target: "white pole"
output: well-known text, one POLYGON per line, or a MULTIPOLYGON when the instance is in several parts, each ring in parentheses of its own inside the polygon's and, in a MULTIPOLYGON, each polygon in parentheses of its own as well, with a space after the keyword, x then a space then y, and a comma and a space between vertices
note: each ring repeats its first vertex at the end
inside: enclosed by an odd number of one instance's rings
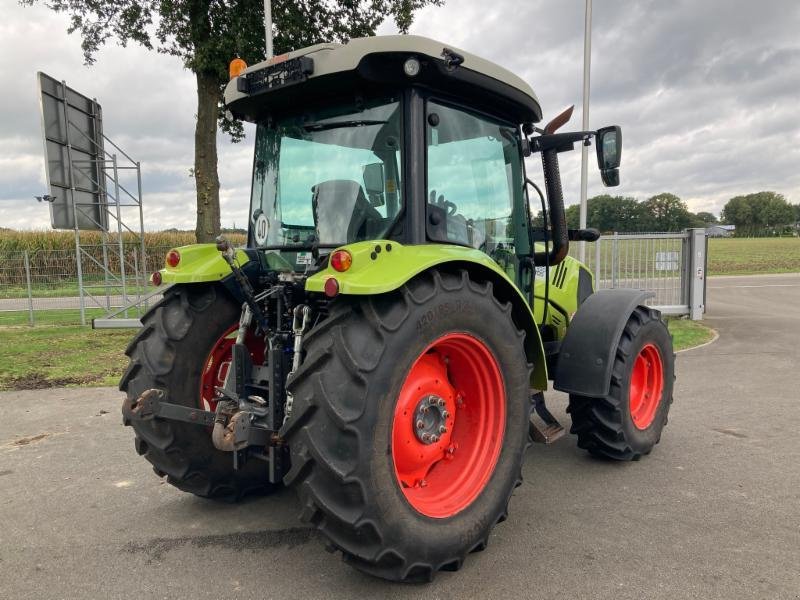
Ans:
POLYGON ((272 21, 271 6, 271 0, 264 0, 264 16, 265 38, 266 59, 268 60, 273 57, 272 21))
MULTIPOLYGON (((583 72, 582 130, 586 131, 589 127, 589 106, 590 84, 591 40, 592 0, 586 0, 585 7, 584 59, 583 72)), ((580 208, 580 221, 579 225, 583 230, 587 225, 588 146, 582 144, 581 181, 580 208)), ((579 258, 581 262, 585 262, 585 248, 586 242, 581 241, 579 248, 579 258)))

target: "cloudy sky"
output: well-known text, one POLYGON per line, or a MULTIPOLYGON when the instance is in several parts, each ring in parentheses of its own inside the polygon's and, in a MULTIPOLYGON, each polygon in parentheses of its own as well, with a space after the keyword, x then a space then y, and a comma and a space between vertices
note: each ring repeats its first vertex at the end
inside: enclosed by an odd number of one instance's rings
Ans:
MULTIPOLYGON (((732 195, 768 189, 783 193, 791 202, 800 203, 800 4, 795 0, 684 0, 660 1, 594 0, 590 128, 619 123, 623 129, 622 185, 614 192, 643 198, 667 190, 685 199, 692 210, 718 212, 732 195)), ((194 189, 188 172, 192 165, 195 104, 194 79, 175 58, 158 55, 137 47, 106 46, 91 69, 83 66, 79 37, 66 35, 67 18, 40 7, 21 7, 11 0, 2 0, 0 35, 0 227, 48 228, 48 209, 32 198, 45 192, 42 149, 35 73, 41 70, 98 99, 103 107, 106 134, 142 164, 147 229, 194 228, 194 189)), ((444 7, 420 11, 411 33, 429 36, 488 58, 518 73, 536 89, 548 119, 570 104, 577 105, 572 127, 580 128, 584 0, 449 0, 444 7)), ((238 145, 220 137, 220 166, 223 225, 245 224, 253 137, 238 145)), ((578 201, 580 152, 562 155, 562 174, 568 205, 578 201)), ((590 163, 589 196, 604 191, 594 163, 590 163)), ((540 167, 532 160, 529 171, 540 179, 540 167)), ((386 22, 380 33, 393 33, 394 25, 386 22)))

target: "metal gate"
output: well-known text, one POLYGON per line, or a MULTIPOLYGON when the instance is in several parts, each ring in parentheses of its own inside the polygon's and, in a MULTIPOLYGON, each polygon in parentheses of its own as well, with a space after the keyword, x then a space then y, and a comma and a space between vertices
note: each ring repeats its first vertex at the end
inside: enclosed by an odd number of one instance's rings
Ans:
MULTIPOLYGON (((707 240, 704 228, 686 230, 681 233, 659 233, 615 234, 603 236, 595 242, 585 244, 585 262, 595 275, 595 285, 596 289, 625 288, 639 289, 655 293, 647 303, 667 315, 687 315, 694 320, 700 320, 705 310, 705 295, 707 240)), ((571 244, 570 254, 577 258, 580 252, 579 244, 571 244)))

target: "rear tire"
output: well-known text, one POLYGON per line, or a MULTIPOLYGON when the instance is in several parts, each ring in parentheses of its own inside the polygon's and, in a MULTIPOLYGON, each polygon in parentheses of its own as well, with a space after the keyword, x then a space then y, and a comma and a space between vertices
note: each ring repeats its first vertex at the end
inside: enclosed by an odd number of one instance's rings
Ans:
MULTIPOLYGON (((166 401, 194 408, 204 408, 201 397, 201 376, 209 356, 220 338, 239 321, 240 308, 227 293, 212 285, 174 286, 167 291, 164 298, 142 318, 143 327, 127 348, 130 363, 120 382, 120 390, 127 393, 123 410, 144 391, 155 388, 166 391, 166 401)), ((136 451, 149 461, 157 475, 166 476, 169 483, 182 490, 199 496, 237 500, 248 493, 265 493, 276 487, 268 482, 268 464, 260 460, 251 460, 238 470, 234 470, 232 453, 219 451, 213 446, 209 430, 204 427, 181 422, 155 418, 149 420, 125 419, 125 424, 134 427, 136 451)))
POLYGON ((639 460, 641 456, 649 453, 660 440, 662 431, 668 420, 668 413, 672 400, 674 376, 674 356, 671 337, 658 311, 639 305, 630 316, 617 346, 611 380, 609 395, 603 398, 591 398, 570 394, 568 411, 572 419, 571 433, 578 435, 578 446, 597 456, 623 461, 639 460))
MULTIPOLYGON (((291 451, 292 468, 284 480, 297 488, 302 508, 301 518, 315 525, 353 567, 376 576, 397 581, 430 581, 439 570, 458 570, 468 553, 484 549, 493 526, 506 518, 511 491, 521 482, 521 468, 528 437, 530 368, 524 350, 524 334, 512 322, 510 304, 500 303, 493 295, 491 283, 475 283, 465 273, 432 272, 423 273, 398 291, 364 298, 341 298, 332 305, 329 318, 309 333, 305 340, 306 358, 296 375, 286 384, 294 395, 294 410, 285 432, 291 451), (448 383, 464 397, 456 410, 457 394, 440 393, 452 418, 437 412, 451 430, 448 444, 459 438, 463 442, 449 459, 436 457, 415 485, 409 485, 410 469, 397 454, 397 445, 417 447, 418 451, 437 450, 414 440, 412 408, 419 399, 403 404, 411 372, 435 358, 447 382, 434 375, 428 383, 433 386, 448 383), (471 348, 493 366, 484 380, 466 348, 471 348), (464 481, 465 492, 447 486, 451 475, 464 481), (483 415, 493 424, 483 429, 475 415, 483 415), (469 448, 471 438, 483 440, 472 455, 469 448), (479 389, 498 389, 506 393, 481 395, 479 389), (481 463, 481 451, 497 456, 481 463), (473 468, 484 475, 469 480, 473 468), (495 374, 502 387, 490 386, 495 374), (437 502, 435 491, 445 492, 437 502)), ((411 392, 428 399, 428 390, 413 385, 411 392)))

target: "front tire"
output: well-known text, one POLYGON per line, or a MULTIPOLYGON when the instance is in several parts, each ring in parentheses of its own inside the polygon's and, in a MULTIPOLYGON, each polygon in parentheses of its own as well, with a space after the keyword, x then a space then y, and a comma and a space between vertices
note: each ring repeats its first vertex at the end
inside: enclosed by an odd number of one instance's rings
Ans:
MULTIPOLYGON (((143 326, 126 350, 130 363, 120 382, 120 390, 127 393, 123 413, 125 423, 135 429, 135 450, 152 464, 156 475, 166 476, 169 483, 182 490, 199 496, 237 500, 246 494, 267 492, 275 487, 268 482, 268 464, 260 460, 251 460, 235 471, 231 453, 218 450, 213 446, 209 430, 198 425, 156 418, 148 420, 127 419, 131 404, 143 392, 152 388, 163 389, 167 395, 167 402, 213 411, 214 385, 222 385, 208 376, 212 371, 217 373, 221 363, 230 359, 231 347, 238 325, 240 308, 227 293, 212 285, 174 286, 167 291, 164 298, 142 318, 143 326)), ((263 342, 260 349, 254 346, 259 341, 247 339, 251 353, 263 352, 263 342)))
POLYGON ((305 343, 307 355, 299 371, 287 384, 294 395, 294 411, 285 433, 290 444, 292 468, 286 478, 299 492, 303 512, 300 517, 314 524, 351 565, 375 576, 398 581, 430 581, 438 570, 457 570, 469 552, 484 549, 493 526, 506 518, 511 493, 521 480, 521 468, 528 437, 530 367, 524 351, 524 333, 513 324, 510 306, 494 298, 491 283, 475 283, 465 273, 430 272, 415 278, 397 292, 364 298, 342 298, 332 306, 329 318, 308 334, 305 343))
POLYGON ((617 346, 608 397, 592 398, 570 394, 568 411, 572 419, 571 433, 578 435, 578 446, 594 455, 621 461, 639 460, 642 455, 648 454, 660 440, 663 428, 666 424, 672 399, 674 376, 674 356, 671 337, 657 310, 639 305, 630 316, 617 346))

